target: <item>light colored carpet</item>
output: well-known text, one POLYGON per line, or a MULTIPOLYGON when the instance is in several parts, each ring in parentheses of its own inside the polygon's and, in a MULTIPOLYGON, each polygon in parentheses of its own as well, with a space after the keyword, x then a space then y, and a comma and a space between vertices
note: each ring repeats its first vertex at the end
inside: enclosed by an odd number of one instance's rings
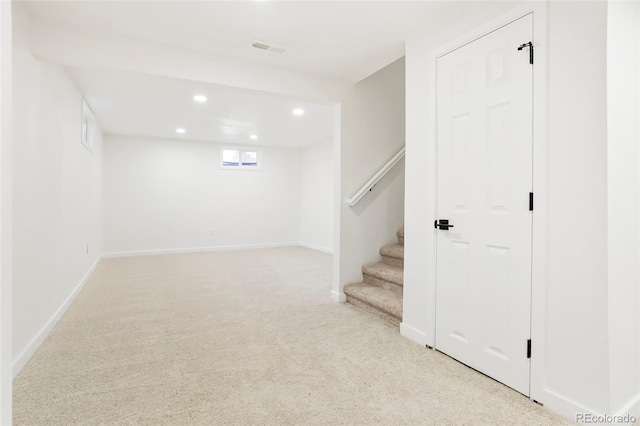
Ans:
POLYGON ((103 260, 89 283, 44 344, 16 379, 14 386, 14 425, 107 424, 181 425, 308 424, 397 425, 496 424, 559 424, 567 422, 521 395, 439 353, 414 344, 399 335, 397 328, 351 305, 334 303, 329 299, 331 256, 301 248, 274 249, 153 256, 103 260))

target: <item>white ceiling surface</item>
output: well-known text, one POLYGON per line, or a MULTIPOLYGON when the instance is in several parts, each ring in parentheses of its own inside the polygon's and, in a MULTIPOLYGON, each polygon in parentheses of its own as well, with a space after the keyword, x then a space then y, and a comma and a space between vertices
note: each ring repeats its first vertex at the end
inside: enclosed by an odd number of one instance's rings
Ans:
POLYGON ((470 2, 448 1, 237 1, 40 1, 28 2, 30 12, 37 19, 48 20, 95 31, 129 36, 139 39, 158 42, 191 50, 309 74, 346 80, 354 84, 404 55, 404 41, 412 33, 442 21, 443 17, 464 7, 470 2), (287 51, 281 55, 252 48, 251 43, 256 38, 287 47, 287 51))
POLYGON ((73 79, 82 92, 104 131, 108 133, 149 137, 210 141, 231 144, 250 144, 298 148, 329 140, 333 137, 333 107, 326 105, 299 101, 253 91, 197 82, 116 70, 100 69, 68 68, 73 79), (195 102, 192 97, 197 94, 205 94, 209 100, 203 104, 195 102), (291 111, 295 108, 301 108, 306 112, 301 116, 294 116, 291 111), (179 127, 186 129, 186 134, 178 135, 175 130, 179 127), (249 139, 250 134, 257 134, 258 140, 249 139))
MULTIPOLYGON (((237 61, 271 69, 284 70, 354 84, 404 55, 404 40, 413 32, 445 23, 446 17, 464 8, 469 13, 478 2, 423 1, 235 1, 25 1, 35 25, 51 23, 68 28, 79 28, 89 33, 125 37, 180 49, 186 52, 237 61), (251 43, 255 38, 285 46, 289 49, 281 55, 252 48, 251 43)), ((308 102, 302 103, 261 92, 172 77, 155 76, 152 68, 149 73, 118 70, 116 64, 103 63, 99 68, 88 65, 71 69, 72 76, 87 99, 105 132, 161 138, 180 138, 228 143, 252 143, 276 146, 300 147, 331 138, 334 129, 332 107, 308 102), (206 105, 195 104, 192 98, 195 93, 205 93, 210 99, 206 105), (306 109, 303 117, 294 117, 290 111, 295 107, 306 109), (175 127, 183 127, 188 131, 183 135, 176 135, 175 127), (247 137, 254 132, 260 139, 253 141, 247 137)))

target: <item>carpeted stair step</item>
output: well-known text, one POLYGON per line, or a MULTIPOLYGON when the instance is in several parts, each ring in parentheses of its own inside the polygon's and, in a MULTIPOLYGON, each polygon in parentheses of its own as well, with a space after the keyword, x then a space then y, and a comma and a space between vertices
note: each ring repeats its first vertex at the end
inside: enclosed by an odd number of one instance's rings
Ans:
POLYGON ((344 286, 344 292, 346 295, 348 303, 361 308, 397 326, 402 322, 402 296, 392 291, 367 283, 354 283, 344 286))
POLYGON ((402 297, 403 285, 403 269, 380 262, 363 266, 362 270, 364 283, 371 284, 393 292, 402 297))
POLYGON ((382 262, 388 265, 400 268, 403 268, 404 260, 404 246, 399 244, 383 246, 380 250, 380 254, 382 258, 382 262))
POLYGON ((391 323, 398 326, 402 320, 404 248, 404 226, 396 232, 398 243, 385 246, 380 249, 381 262, 362 266, 363 282, 350 284, 343 287, 347 302, 352 304, 378 316, 391 323))

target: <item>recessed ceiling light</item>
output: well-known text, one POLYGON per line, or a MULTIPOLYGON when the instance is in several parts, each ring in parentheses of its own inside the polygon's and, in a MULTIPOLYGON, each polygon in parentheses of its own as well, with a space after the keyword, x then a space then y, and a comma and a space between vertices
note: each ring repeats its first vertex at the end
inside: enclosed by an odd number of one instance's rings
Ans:
POLYGON ((193 100, 200 103, 204 103, 207 102, 207 98, 205 95, 199 94, 197 95, 195 95, 193 99, 195 99, 193 100))
POLYGON ((176 128, 176 132, 180 134, 183 134, 187 131, 183 128, 176 128))
POLYGON ((303 115, 304 114, 304 110, 300 108, 297 108, 293 110, 293 114, 299 116, 303 115))
POLYGON ((249 136, 251 140, 252 139, 255 140, 256 138, 257 140, 258 136, 254 134, 253 134, 249 136))

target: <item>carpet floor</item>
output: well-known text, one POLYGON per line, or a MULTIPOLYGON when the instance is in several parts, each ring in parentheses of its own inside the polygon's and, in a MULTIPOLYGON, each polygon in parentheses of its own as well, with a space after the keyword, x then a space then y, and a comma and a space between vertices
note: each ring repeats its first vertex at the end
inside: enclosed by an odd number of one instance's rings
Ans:
POLYGON ((303 248, 268 249, 104 259, 74 303, 14 382, 14 425, 218 425, 346 424, 350 425, 545 424, 568 424, 565 420, 514 391, 440 353, 424 348, 400 336, 397 328, 349 304, 336 304, 329 299, 331 276, 331 256, 303 248))

